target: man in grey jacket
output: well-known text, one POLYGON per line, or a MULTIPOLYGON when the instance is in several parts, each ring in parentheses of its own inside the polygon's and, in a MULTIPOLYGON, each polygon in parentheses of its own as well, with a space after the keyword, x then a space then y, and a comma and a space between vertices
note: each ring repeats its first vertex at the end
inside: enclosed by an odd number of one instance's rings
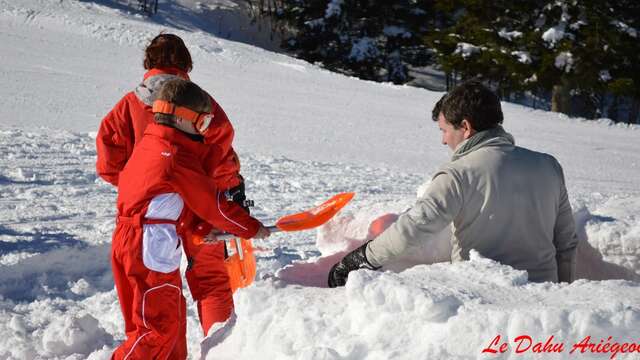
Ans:
POLYGON ((433 120, 437 122, 442 132, 442 141, 454 151, 451 161, 436 172, 425 194, 392 225, 377 237, 347 255, 330 270, 329 287, 344 286, 349 272, 360 268, 377 269, 452 224, 452 261, 468 260, 470 250, 474 249, 486 257, 528 272, 529 281, 572 282, 575 270, 575 252, 577 243, 574 220, 566 189, 562 168, 554 157, 516 146, 513 137, 502 129, 503 116, 499 99, 494 93, 480 83, 474 81, 463 83, 441 98, 433 109, 433 120))

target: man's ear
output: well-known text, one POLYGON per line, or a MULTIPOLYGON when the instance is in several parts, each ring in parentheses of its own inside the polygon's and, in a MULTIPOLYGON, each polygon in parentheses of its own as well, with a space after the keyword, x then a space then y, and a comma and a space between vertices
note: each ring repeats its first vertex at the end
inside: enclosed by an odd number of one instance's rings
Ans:
POLYGON ((474 135, 477 131, 474 129, 473 128, 470 122, 466 118, 462 120, 461 125, 462 130, 463 128, 464 134, 464 139, 467 139, 474 135))

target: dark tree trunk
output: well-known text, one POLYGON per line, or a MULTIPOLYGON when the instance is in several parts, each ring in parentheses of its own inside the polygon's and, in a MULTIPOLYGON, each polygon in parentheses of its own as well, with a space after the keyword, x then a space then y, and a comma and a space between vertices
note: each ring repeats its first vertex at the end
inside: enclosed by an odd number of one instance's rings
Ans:
POLYGON ((564 80, 561 83, 553 86, 552 92, 551 107, 551 111, 560 113, 569 114, 570 110, 570 90, 568 86, 564 80))
POLYGON ((640 112, 640 99, 638 98, 633 98, 631 107, 629 111, 629 116, 627 121, 629 124, 633 124, 638 122, 638 116, 640 112))
POLYGON ((607 114, 608 117, 615 122, 619 122, 619 97, 618 95, 614 95, 612 101, 612 102, 608 109, 607 114))

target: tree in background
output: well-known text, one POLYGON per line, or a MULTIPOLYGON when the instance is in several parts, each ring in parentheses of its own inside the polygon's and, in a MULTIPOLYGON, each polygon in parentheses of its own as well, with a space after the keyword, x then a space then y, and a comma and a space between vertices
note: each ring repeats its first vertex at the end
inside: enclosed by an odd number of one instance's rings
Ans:
POLYGON ((499 91, 503 99, 527 102, 535 107, 540 101, 554 111, 591 118, 608 116, 617 121, 636 122, 640 111, 640 42, 640 0, 536 0, 514 1, 462 0, 260 0, 261 7, 267 4, 271 14, 286 26, 290 35, 283 46, 299 57, 332 70, 374 81, 388 81, 399 84, 410 81, 409 69, 430 65, 441 69, 446 75, 448 87, 464 79, 479 78, 499 91))
MULTIPOLYGON (((638 2, 600 1, 596 0, 497 2, 478 0, 462 0, 455 3, 438 4, 439 10, 449 14, 448 27, 434 30, 425 39, 436 50, 438 62, 447 73, 457 74, 463 79, 476 77, 495 84, 506 99, 524 92, 550 98, 552 111, 593 118, 601 117, 606 113, 614 113, 612 118, 617 119, 617 109, 622 97, 637 105, 638 94, 633 92, 638 63, 630 58, 637 55, 639 48, 634 33, 637 20, 638 2)), ((637 119, 637 111, 630 111, 630 119, 637 119)))
POLYGON ((402 83, 409 82, 408 65, 427 64, 428 50, 424 45, 421 38, 428 29, 428 19, 429 1, 419 1, 403 0, 399 1, 365 0, 314 0, 308 1, 295 0, 286 2, 279 17, 293 26, 297 32, 286 42, 285 47, 300 57, 312 62, 317 62, 330 69, 370 80, 402 83))
POLYGON ((481 0, 479 1, 437 1, 436 8, 440 26, 433 29, 424 39, 436 52, 436 59, 443 70, 451 77, 462 80, 477 78, 495 85, 505 98, 515 91, 521 91, 527 88, 533 74, 531 67, 532 57, 525 45, 526 35, 522 30, 531 21, 531 4, 527 2, 519 2, 515 4, 481 0))
POLYGON ((611 13, 609 27, 612 31, 607 32, 609 39, 607 49, 609 54, 608 71, 602 74, 607 80, 607 89, 614 94, 613 111, 609 111, 609 116, 615 120, 624 120, 628 123, 640 122, 640 78, 640 14, 640 3, 636 0, 622 0, 620 1, 607 1, 609 6, 607 10, 611 13), (628 115, 626 119, 618 119, 621 98, 629 99, 628 115))

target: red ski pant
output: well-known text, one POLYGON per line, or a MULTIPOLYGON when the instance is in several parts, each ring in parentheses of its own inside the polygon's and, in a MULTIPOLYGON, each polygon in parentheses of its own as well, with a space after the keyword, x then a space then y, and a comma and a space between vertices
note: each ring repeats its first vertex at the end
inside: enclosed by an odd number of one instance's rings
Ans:
POLYGON ((112 359, 187 359, 186 336, 186 304, 182 292, 181 278, 179 268, 169 273, 164 273, 150 270, 143 264, 142 243, 142 227, 122 221, 116 227, 113 238, 111 255, 113 275, 125 324, 126 340, 113 352, 112 359))
POLYGON ((224 242, 218 242, 211 244, 195 245, 189 237, 183 244, 183 248, 186 254, 189 264, 185 274, 192 296, 197 303, 198 312, 204 337, 214 323, 227 321, 233 310, 233 302, 232 293, 229 282, 229 277, 224 262, 224 242))

